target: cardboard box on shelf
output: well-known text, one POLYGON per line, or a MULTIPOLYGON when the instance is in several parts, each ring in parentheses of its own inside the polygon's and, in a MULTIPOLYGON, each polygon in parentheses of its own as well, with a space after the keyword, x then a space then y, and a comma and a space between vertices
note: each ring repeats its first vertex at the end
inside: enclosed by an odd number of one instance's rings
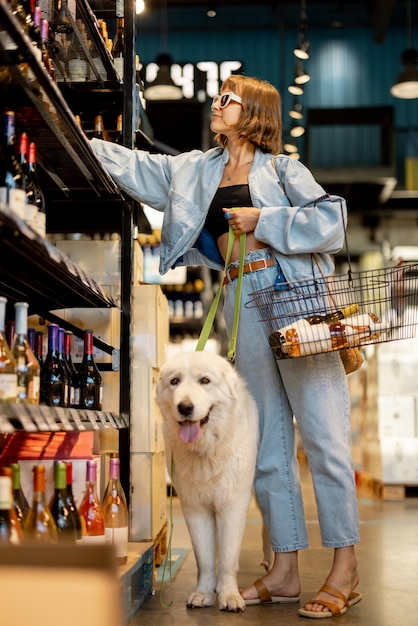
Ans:
POLYGON ((380 481, 385 484, 412 485, 418 485, 418 438, 411 438, 403 437, 401 438, 388 438, 367 440, 363 446, 363 469, 367 473, 374 479, 380 481))
POLYGON ((418 436, 417 429, 417 398, 412 395, 406 395, 402 396, 378 396, 378 415, 377 434, 379 439, 390 437, 409 437, 413 438, 418 436))
POLYGON ((154 453, 132 453, 131 458, 131 479, 132 489, 130 503, 130 541, 154 541, 167 522, 167 491, 165 455, 163 451, 154 453))
POLYGON ((134 366, 132 369, 132 400, 131 423, 131 452, 158 452, 164 450, 163 427, 163 418, 155 400, 155 391, 159 373, 159 369, 145 366, 134 366))
POLYGON ((167 299, 159 285, 142 285, 133 287, 132 330, 132 349, 133 365, 138 366, 149 366, 159 368, 164 362, 166 358, 166 347, 169 341, 169 324, 167 299))

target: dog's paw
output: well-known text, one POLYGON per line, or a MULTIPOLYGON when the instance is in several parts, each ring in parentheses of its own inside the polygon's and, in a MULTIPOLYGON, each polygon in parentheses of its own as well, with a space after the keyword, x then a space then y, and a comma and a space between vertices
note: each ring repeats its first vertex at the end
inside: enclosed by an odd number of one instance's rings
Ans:
POLYGON ((214 602, 215 594, 212 592, 198 592, 194 591, 188 598, 187 603, 187 608, 201 608, 206 607, 213 606, 214 602))
POLYGON ((239 613, 243 612, 245 609, 245 601, 242 596, 238 593, 222 593, 222 592, 218 594, 218 604, 220 610, 225 611, 239 613))

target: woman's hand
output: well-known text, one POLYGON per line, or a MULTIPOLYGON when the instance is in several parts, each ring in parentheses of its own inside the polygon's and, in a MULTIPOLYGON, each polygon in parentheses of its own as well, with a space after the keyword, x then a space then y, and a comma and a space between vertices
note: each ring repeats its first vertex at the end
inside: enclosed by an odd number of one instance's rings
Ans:
POLYGON ((260 214, 260 209, 253 207, 237 207, 239 208, 227 209, 222 209, 226 218, 236 234, 248 233, 253 232, 257 225, 260 214))

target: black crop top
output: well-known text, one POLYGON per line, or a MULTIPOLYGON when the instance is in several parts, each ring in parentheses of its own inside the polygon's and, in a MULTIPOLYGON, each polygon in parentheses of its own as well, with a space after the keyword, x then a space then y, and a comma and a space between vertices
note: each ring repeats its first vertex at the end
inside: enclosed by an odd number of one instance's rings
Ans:
POLYGON ((215 240, 223 234, 228 232, 229 228, 228 220, 225 219, 222 208, 244 207, 248 207, 252 206, 252 202, 248 184, 241 184, 218 188, 210 206, 206 219, 205 225, 215 240))

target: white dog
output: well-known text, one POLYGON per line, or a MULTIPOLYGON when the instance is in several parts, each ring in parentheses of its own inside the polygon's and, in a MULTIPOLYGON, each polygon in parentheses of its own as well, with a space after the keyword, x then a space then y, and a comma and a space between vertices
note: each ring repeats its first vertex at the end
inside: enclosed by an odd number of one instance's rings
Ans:
POLYGON ((198 569, 197 585, 186 601, 189 608, 212 606, 217 592, 219 609, 237 612, 245 611, 245 602, 238 590, 237 581, 240 550, 252 491, 258 443, 258 415, 256 405, 244 382, 226 359, 208 352, 180 353, 162 366, 156 390, 156 398, 164 419, 164 429, 168 470, 174 464, 172 481, 179 498, 190 535, 198 569))

